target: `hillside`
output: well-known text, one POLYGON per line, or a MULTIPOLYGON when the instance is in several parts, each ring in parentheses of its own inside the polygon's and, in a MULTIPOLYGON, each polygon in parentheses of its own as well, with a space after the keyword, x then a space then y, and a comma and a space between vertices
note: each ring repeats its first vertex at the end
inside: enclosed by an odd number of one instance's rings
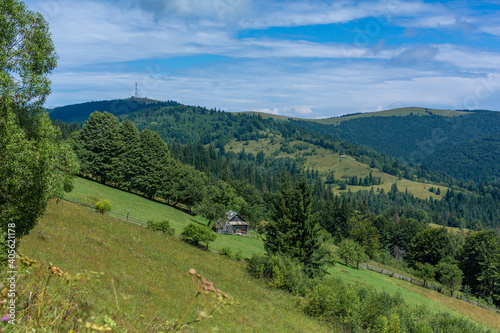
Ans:
POLYGON ((460 111, 424 108, 420 107, 402 107, 404 108, 388 109, 389 110, 350 114, 336 117, 317 119, 309 119, 293 117, 289 117, 281 115, 277 115, 268 113, 252 111, 244 112, 244 113, 256 116, 260 116, 265 119, 269 118, 282 121, 299 120, 313 122, 328 125, 339 125, 340 123, 354 119, 369 117, 388 117, 395 116, 402 117, 415 115, 418 116, 428 116, 435 115, 449 117, 454 117, 471 113, 467 111, 460 111))
MULTIPOLYGON (((22 253, 32 258, 49 262, 74 275, 85 270, 105 273, 100 283, 87 291, 97 315, 106 315, 114 319, 122 329, 132 332, 145 332, 149 323, 160 324, 180 318, 196 293, 188 271, 192 268, 214 283, 216 287, 233 297, 238 303, 196 327, 199 332, 236 332, 244 328, 249 331, 260 332, 328 332, 327 326, 307 316, 294 306, 293 296, 268 288, 265 283, 251 278, 240 263, 225 258, 217 254, 201 250, 177 240, 132 224, 111 218, 65 202, 52 202, 43 218, 29 236, 23 239, 22 253), (113 279, 118 304, 127 317, 117 312, 109 303, 115 304, 111 279, 113 279)), ((195 319, 203 308, 200 301, 189 313, 189 320, 195 319)), ((48 291, 52 294, 58 283, 53 281, 48 291)))
POLYGON ((468 114, 471 112, 461 111, 457 111, 437 109, 433 109, 417 107, 404 107, 402 108, 390 109, 388 110, 372 112, 361 113, 336 117, 321 119, 313 120, 309 120, 311 121, 323 124, 328 124, 338 125, 343 122, 355 119, 363 118, 378 117, 390 117, 394 116, 399 117, 414 116, 430 116, 434 115, 446 117, 455 117, 468 114))
MULTIPOLYGON (((214 331, 235 332, 243 329, 253 332, 316 332, 331 331, 332 328, 303 314, 297 304, 297 299, 289 294, 272 289, 263 282, 250 277, 242 264, 219 255, 198 249, 158 233, 62 201, 51 203, 45 215, 31 234, 23 239, 22 253, 32 258, 54 263, 64 271, 74 274, 87 270, 104 273, 100 283, 85 292, 91 298, 96 315, 106 315, 114 319, 122 329, 133 331, 150 323, 160 323, 180 317, 194 293, 193 285, 187 272, 192 267, 239 302, 228 310, 197 326, 201 332, 214 331), (110 304, 116 302, 126 316, 117 312, 110 304)), ((494 329, 498 329, 497 315, 466 303, 446 297, 434 291, 419 288, 407 283, 370 271, 359 270, 342 266, 337 266, 328 270, 333 277, 341 277, 344 281, 399 295, 413 307, 424 307, 433 312, 445 312, 454 316, 471 318, 494 329)), ((145 204, 135 195, 98 185, 94 187, 85 181, 78 181, 72 196, 89 198, 94 190, 96 195, 105 195, 120 210, 127 209, 136 214, 143 212, 144 216, 167 216, 179 228, 190 220, 183 212, 175 212, 158 203, 145 204)), ((246 242, 233 243, 235 250, 245 252, 246 242)), ((52 297, 58 285, 54 280, 48 291, 52 297)), ((195 317, 200 309, 197 305, 189 315, 195 317)), ((235 240, 243 238, 232 236, 235 240)))
POLYGON ((59 107, 47 110, 52 120, 58 120, 68 123, 75 122, 82 123, 86 121, 92 112, 97 111, 101 112, 106 111, 111 113, 117 116, 127 114, 155 106, 177 105, 178 103, 169 101, 165 102, 140 98, 130 98, 126 99, 122 99, 101 101, 95 101, 59 107))
POLYGON ((495 181, 500 181, 500 133, 493 134, 463 142, 444 149, 440 149, 431 154, 426 163, 432 169, 445 171, 458 179, 465 180, 472 180, 476 182, 495 181))
POLYGON ((448 117, 434 114, 430 116, 419 116, 415 114, 406 116, 374 116, 360 115, 356 118, 341 122, 337 125, 305 121, 292 121, 298 125, 358 145, 362 145, 391 156, 397 157, 413 163, 426 163, 428 158, 436 151, 448 148, 488 134, 500 132, 500 112, 483 111, 463 114, 458 116, 448 117))
MULTIPOLYGON (((345 155, 298 140, 287 142, 285 147, 291 147, 292 151, 287 152, 286 149, 282 149, 285 140, 280 135, 272 138, 255 140, 239 141, 233 141, 225 146, 226 151, 238 154, 242 152, 255 154, 256 156, 261 150, 267 156, 271 156, 278 158, 302 159, 304 169, 317 170, 321 178, 326 181, 328 175, 332 175, 335 180, 346 181, 352 177, 363 178, 371 176, 375 178, 380 178, 381 184, 373 185, 374 190, 378 193, 382 189, 386 192, 390 191, 393 184, 397 182, 397 185, 400 191, 407 191, 417 197, 423 199, 427 199, 431 197, 435 200, 440 200, 446 192, 448 187, 431 184, 429 184, 403 179, 398 180, 398 177, 385 173, 376 168, 372 168, 368 165, 360 162, 351 156, 345 155), (437 195, 433 192, 428 192, 431 187, 440 189, 441 194, 437 195)), ((345 190, 340 190, 337 185, 333 184, 333 190, 335 194, 339 194, 349 191, 356 192, 366 190, 370 190, 371 186, 359 186, 347 184, 345 190)))

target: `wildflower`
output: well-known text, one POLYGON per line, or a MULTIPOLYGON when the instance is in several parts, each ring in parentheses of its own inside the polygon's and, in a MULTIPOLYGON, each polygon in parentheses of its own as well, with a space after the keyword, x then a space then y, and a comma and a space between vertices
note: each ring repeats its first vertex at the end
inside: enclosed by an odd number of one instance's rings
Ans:
POLYGON ((7 322, 9 319, 9 317, 4 315, 1 319, 3 322, 7 322))

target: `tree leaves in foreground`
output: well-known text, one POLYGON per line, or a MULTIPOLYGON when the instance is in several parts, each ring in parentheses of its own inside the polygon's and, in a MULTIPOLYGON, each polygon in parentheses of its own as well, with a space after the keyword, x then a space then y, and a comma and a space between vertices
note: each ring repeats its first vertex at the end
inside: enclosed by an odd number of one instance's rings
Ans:
POLYGON ((8 225, 15 224, 15 233, 16 239, 25 235, 35 226, 37 219, 44 211, 48 200, 62 196, 63 192, 71 188, 72 175, 77 171, 77 162, 70 147, 60 142, 60 132, 53 127, 48 116, 42 106, 50 90, 50 81, 47 76, 55 67, 57 58, 46 22, 41 14, 29 11, 23 3, 18 1, 1 1, 0 6, 0 159, 0 226, 6 231, 8 225))

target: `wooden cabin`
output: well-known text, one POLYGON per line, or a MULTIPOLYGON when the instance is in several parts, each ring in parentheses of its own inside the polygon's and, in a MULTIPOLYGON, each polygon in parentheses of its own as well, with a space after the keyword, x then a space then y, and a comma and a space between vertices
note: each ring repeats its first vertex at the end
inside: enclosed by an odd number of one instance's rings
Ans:
POLYGON ((244 235, 244 236, 248 235, 249 223, 244 220, 238 213, 231 211, 227 211, 224 218, 217 220, 217 221, 212 228, 215 232, 223 234, 238 235, 244 235))

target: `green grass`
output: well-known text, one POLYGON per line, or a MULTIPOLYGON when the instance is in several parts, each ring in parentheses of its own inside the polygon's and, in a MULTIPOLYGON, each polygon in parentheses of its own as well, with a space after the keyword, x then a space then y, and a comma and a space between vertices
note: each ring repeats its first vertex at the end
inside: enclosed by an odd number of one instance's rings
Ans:
MULTIPOLYGON (((141 196, 123 191, 81 178, 76 178, 73 191, 65 195, 70 198, 93 204, 100 200, 106 199, 112 204, 112 211, 122 214, 128 214, 131 216, 145 220, 159 220, 168 219, 178 235, 183 229, 188 223, 193 222, 203 225, 207 225, 207 220, 199 216, 193 216, 169 206, 155 201, 149 200, 141 196)), ((255 252, 263 252, 263 246, 262 239, 255 233, 251 231, 248 236, 218 235, 216 242, 210 243, 210 247, 219 250, 226 247, 230 248, 235 252, 240 251, 244 257, 249 257, 255 252)))
POLYGON ((332 275, 340 278, 346 282, 360 284, 372 288, 391 293, 400 293, 407 303, 417 307, 421 306, 435 312, 445 312, 456 316, 468 318, 496 330, 500 330, 500 316, 492 312, 451 297, 446 296, 436 291, 417 286, 405 281, 396 279, 389 276, 365 269, 358 269, 340 264, 333 267, 329 267, 328 272, 332 275))
MULTIPOLYGON (((196 332, 289 332, 329 332, 327 325, 305 315, 295 306, 295 298, 289 294, 269 288, 262 281, 250 278, 243 264, 214 253, 196 248, 171 237, 110 217, 64 201, 51 202, 44 216, 30 235, 24 238, 19 249, 23 254, 35 259, 51 262, 65 272, 74 274, 88 270, 105 273, 100 283, 95 285, 94 290, 88 290, 96 314, 106 314, 130 332, 144 331, 143 327, 155 317, 162 321, 170 319, 179 319, 196 292, 187 270, 192 268, 214 283, 217 288, 233 297, 238 303, 222 314, 198 325, 196 332), (118 313, 103 300, 116 304, 111 279, 115 282, 118 305, 130 320, 118 313), (134 328, 131 322, 139 328, 134 328)), ((57 291, 55 279, 48 288, 47 300, 57 291)), ((192 320, 202 308, 196 305, 188 316, 192 320)))
MULTIPOLYGON (((295 144, 308 145, 307 149, 290 154, 284 152, 279 150, 284 140, 280 135, 273 138, 245 141, 234 141, 226 145, 225 150, 237 153, 244 149, 246 153, 251 153, 256 154, 262 150, 266 156, 274 154, 278 157, 287 157, 294 158, 303 156, 307 159, 304 168, 309 168, 317 171, 324 179, 329 172, 334 172, 335 179, 341 179, 352 176, 365 177, 372 173, 373 177, 381 177, 382 184, 373 186, 375 191, 383 189, 386 193, 390 191, 392 184, 397 181, 398 189, 403 192, 407 190, 408 192, 421 199, 427 199, 431 197, 435 200, 441 200, 445 194, 447 187, 431 184, 422 183, 405 179, 398 180, 396 176, 386 174, 375 168, 371 168, 367 165, 358 161, 349 155, 342 159, 338 153, 300 141, 293 141, 287 144, 293 147, 295 144), (429 190, 431 187, 440 188, 441 194, 437 195, 429 190)), ((355 186, 348 185, 344 193, 349 189, 353 192, 363 191, 364 190, 369 191, 371 187, 355 186)), ((336 195, 344 191, 338 190, 338 186, 334 186, 333 190, 336 195)))
POLYGON ((371 117, 381 117, 402 116, 400 117, 412 115, 427 116, 431 115, 425 111, 428 110, 433 114, 441 116, 450 117, 458 116, 471 113, 464 111, 457 111, 438 109, 429 109, 418 107, 405 107, 403 108, 398 108, 381 111, 361 113, 361 114, 348 115, 340 117, 336 117, 320 119, 307 119, 277 115, 253 111, 244 113, 252 115, 258 115, 266 119, 270 118, 282 121, 288 121, 288 119, 311 121, 323 124, 333 124, 337 125, 345 121, 358 118, 371 117))
POLYGON ((348 116, 331 118, 323 119, 311 120, 319 123, 326 124, 333 124, 337 125, 344 121, 358 118, 373 117, 385 117, 398 116, 402 117, 412 115, 410 114, 421 116, 427 116, 431 115, 425 111, 428 110, 433 113, 432 114, 441 116, 450 117, 458 116, 470 113, 469 112, 461 111, 456 111, 437 109, 429 109, 418 107, 403 107, 405 108, 400 108, 385 110, 384 111, 370 112, 348 116))

